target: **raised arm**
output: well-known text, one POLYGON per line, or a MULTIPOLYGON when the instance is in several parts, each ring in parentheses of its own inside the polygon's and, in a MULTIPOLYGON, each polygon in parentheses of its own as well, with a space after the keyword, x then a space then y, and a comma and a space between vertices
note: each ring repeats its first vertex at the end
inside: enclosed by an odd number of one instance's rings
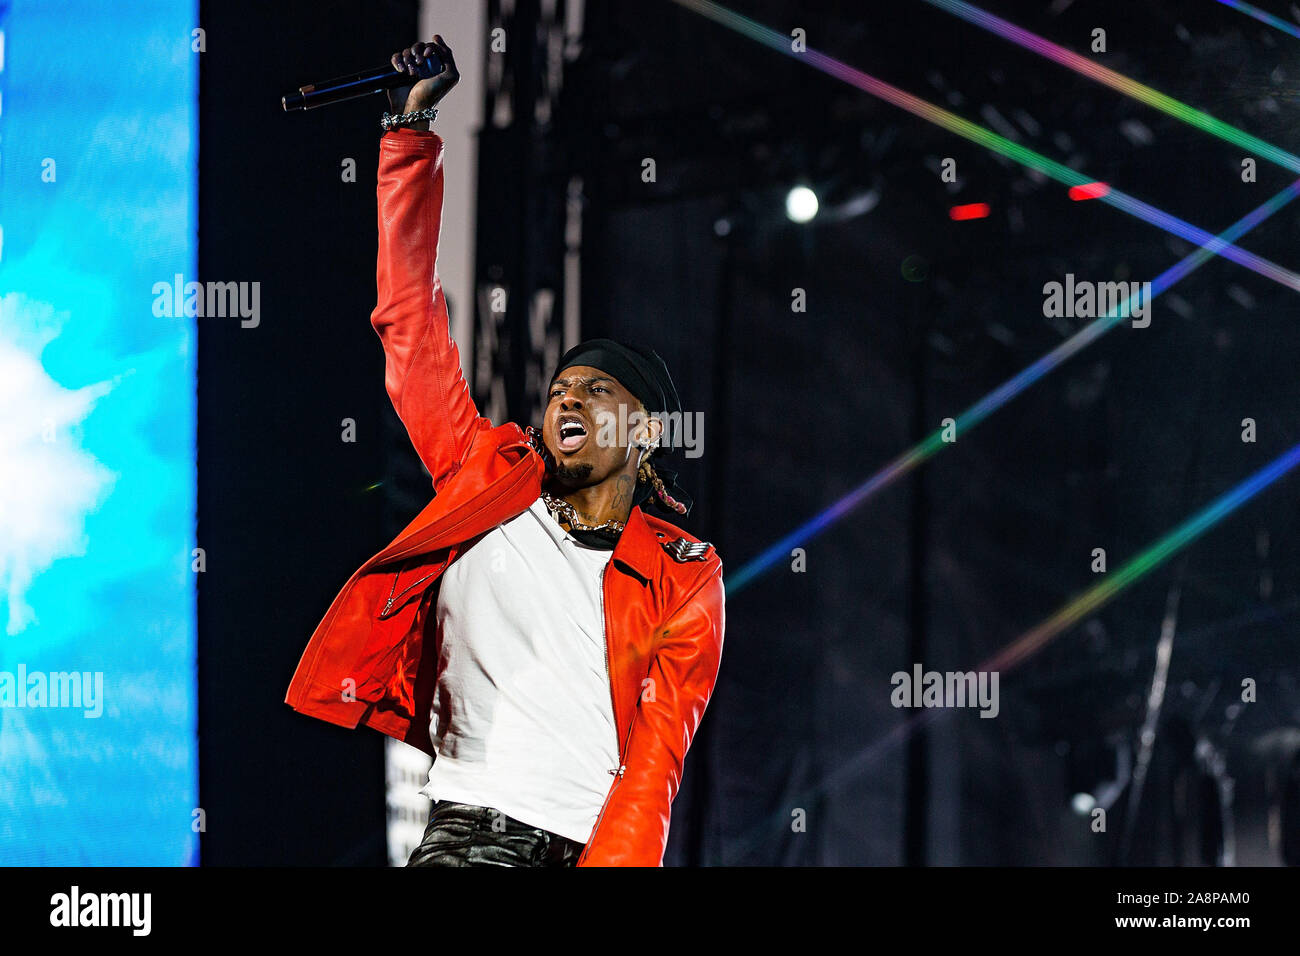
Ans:
MULTIPOLYGON (((431 474, 435 490, 457 470, 477 429, 491 426, 477 411, 462 373, 458 349, 451 335, 445 300, 436 265, 443 195, 443 140, 423 121, 418 128, 401 128, 385 133, 381 139, 377 190, 378 212, 377 305, 370 319, 385 349, 385 387, 416 451, 431 474)), ((450 50, 437 36, 431 44, 420 43, 393 56, 393 65, 407 68, 414 77, 426 77, 412 86, 389 93, 393 112, 411 112, 433 106, 458 80, 450 50), (444 68, 433 76, 428 54, 436 55, 444 68)))

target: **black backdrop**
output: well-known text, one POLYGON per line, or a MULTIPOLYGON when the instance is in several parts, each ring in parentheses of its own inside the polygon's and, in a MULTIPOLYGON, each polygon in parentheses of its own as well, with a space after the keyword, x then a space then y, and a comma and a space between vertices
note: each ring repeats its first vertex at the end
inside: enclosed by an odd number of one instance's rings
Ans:
POLYGON ((374 732, 351 733, 296 714, 282 702, 289 679, 310 634, 352 569, 387 543, 384 500, 370 488, 385 472, 383 358, 367 318, 374 304, 375 191, 379 107, 372 101, 285 115, 278 97, 303 83, 383 60, 387 52, 413 42, 417 11, 415 2, 241 2, 203 3, 202 20, 207 42, 200 73, 200 267, 203 277, 261 281, 262 320, 257 328, 201 319, 199 345, 199 543, 208 556, 199 591, 200 786, 208 826, 201 843, 204 864, 383 864, 385 860, 383 738, 374 732), (347 417, 356 422, 356 442, 341 440, 347 417), (342 163, 356 160, 355 182, 344 182, 342 163))

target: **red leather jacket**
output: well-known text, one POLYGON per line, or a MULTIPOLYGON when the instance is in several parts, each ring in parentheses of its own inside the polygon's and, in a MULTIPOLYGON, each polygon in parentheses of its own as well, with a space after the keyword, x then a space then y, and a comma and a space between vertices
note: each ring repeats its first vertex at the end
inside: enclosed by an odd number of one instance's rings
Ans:
MULTIPOLYGON (((443 193, 443 140, 433 132, 400 129, 382 136, 378 180, 379 246, 377 274, 378 302, 372 318, 386 355, 386 388, 416 450, 433 478, 435 497, 397 538, 352 575, 313 634, 288 688, 286 703, 299 712, 350 728, 364 724, 434 755, 429 728, 439 654, 434 617, 438 580, 469 540, 526 510, 539 497, 545 472, 537 431, 509 423, 495 427, 478 413, 462 375, 457 347, 450 335, 443 291, 435 267, 443 193)), ((603 578, 603 599, 612 703, 620 744, 620 767, 611 769, 611 787, 578 865, 661 865, 684 759, 714 687, 723 643, 724 597, 720 559, 710 545, 700 559, 681 560, 667 549, 674 539, 697 540, 634 507, 603 578)))

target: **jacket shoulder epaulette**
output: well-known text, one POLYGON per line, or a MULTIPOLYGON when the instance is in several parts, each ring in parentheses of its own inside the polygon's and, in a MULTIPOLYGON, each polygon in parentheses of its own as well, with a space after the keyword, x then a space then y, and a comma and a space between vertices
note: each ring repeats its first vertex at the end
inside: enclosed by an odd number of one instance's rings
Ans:
POLYGON ((710 542, 699 540, 687 534, 669 522, 656 516, 647 514, 645 519, 655 533, 663 550, 677 562, 704 561, 708 560, 711 554, 716 555, 716 550, 710 542))
POLYGON ((684 537, 679 537, 671 540, 662 540, 661 544, 665 551, 676 560, 680 562, 691 561, 702 561, 707 560, 709 550, 712 546, 709 542, 701 541, 692 541, 684 537))

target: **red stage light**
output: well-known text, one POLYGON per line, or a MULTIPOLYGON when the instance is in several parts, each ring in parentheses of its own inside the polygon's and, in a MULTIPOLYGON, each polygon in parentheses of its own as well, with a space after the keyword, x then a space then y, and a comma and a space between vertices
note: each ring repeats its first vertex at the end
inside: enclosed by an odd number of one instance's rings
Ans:
POLYGON ((1080 201, 1099 198, 1108 194, 1109 188, 1108 184, 1101 182, 1096 182, 1070 187, 1068 194, 1071 200, 1080 201))
POLYGON ((951 207, 949 214, 952 220, 957 221, 985 218, 990 214, 990 206, 985 203, 974 203, 951 207))

